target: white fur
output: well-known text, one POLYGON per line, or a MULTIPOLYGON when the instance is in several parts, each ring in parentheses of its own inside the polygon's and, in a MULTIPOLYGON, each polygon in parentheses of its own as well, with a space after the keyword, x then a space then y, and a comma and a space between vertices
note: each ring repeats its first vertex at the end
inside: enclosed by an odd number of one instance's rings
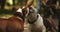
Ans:
POLYGON ((15 12, 19 12, 22 13, 22 9, 20 8, 15 12))
POLYGON ((43 31, 41 32, 46 32, 46 29, 43 23, 43 19, 42 18, 39 13, 38 16, 39 16, 37 20, 34 24, 39 28, 43 31))

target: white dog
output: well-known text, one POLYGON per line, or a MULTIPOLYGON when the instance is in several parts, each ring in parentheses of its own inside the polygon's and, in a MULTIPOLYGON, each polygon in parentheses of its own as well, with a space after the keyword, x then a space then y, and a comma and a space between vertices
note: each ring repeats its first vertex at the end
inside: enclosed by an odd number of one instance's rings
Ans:
POLYGON ((31 6, 28 10, 27 16, 25 22, 25 32, 28 32, 26 31, 31 32, 46 32, 46 29, 43 23, 43 20, 41 16, 38 12, 37 9, 36 9, 32 7, 31 6))

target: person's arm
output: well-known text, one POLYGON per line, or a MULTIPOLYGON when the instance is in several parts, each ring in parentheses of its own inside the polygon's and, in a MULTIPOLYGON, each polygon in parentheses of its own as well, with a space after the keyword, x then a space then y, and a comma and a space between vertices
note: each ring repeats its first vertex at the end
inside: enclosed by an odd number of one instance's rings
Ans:
POLYGON ((22 9, 23 15, 25 15, 27 10, 26 9, 32 5, 34 1, 35 0, 28 0, 25 7, 22 9))
POLYGON ((29 7, 33 4, 34 0, 28 0, 26 4, 25 9, 29 7))

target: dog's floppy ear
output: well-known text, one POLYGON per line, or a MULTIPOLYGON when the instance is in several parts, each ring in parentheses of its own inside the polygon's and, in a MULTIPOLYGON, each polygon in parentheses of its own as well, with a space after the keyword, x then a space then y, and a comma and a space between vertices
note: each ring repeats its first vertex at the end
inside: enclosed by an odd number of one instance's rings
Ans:
POLYGON ((22 13, 22 9, 20 8, 15 12, 19 12, 22 13))

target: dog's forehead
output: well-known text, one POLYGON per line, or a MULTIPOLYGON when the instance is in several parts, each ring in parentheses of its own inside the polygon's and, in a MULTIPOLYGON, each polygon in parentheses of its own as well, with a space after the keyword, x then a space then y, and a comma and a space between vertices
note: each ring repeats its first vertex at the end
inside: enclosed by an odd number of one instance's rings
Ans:
POLYGON ((22 9, 20 8, 16 11, 22 13, 22 9))

